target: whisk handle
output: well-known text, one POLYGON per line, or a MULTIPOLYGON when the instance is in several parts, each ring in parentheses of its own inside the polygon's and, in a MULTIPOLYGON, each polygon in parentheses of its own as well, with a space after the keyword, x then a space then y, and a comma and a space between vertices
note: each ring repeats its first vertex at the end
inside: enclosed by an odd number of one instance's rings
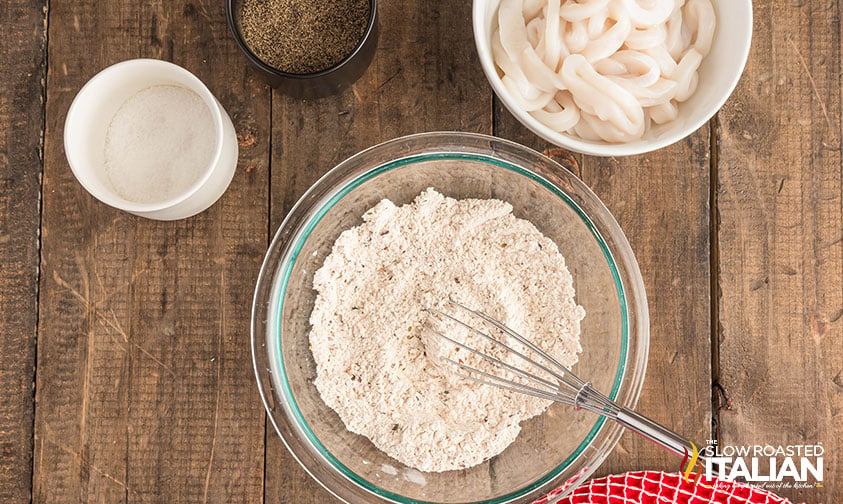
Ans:
POLYGON ((680 456, 693 453, 695 448, 692 443, 678 434, 646 417, 626 408, 621 408, 617 415, 616 421, 628 429, 633 431, 654 442, 668 450, 680 456))

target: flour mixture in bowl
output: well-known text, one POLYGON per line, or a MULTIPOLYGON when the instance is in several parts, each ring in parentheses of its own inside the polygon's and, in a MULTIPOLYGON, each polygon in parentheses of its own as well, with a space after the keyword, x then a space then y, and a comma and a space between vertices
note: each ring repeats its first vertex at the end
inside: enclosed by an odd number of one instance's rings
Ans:
MULTIPOLYGON (((325 403, 336 412, 350 431, 368 437, 375 446, 405 465, 433 473, 472 467, 502 452, 519 435, 521 422, 544 412, 550 402, 472 382, 453 374, 427 345, 428 308, 445 309, 449 298, 491 315, 523 335, 568 367, 576 364, 580 350, 579 335, 584 309, 575 302, 572 278, 556 244, 526 220, 515 218, 510 204, 497 200, 454 200, 429 188, 408 205, 398 206, 385 199, 364 214, 362 224, 342 233, 313 279, 318 294, 311 317, 310 342, 317 370, 316 386, 325 403)), ((447 350, 455 357, 456 348, 447 350)))

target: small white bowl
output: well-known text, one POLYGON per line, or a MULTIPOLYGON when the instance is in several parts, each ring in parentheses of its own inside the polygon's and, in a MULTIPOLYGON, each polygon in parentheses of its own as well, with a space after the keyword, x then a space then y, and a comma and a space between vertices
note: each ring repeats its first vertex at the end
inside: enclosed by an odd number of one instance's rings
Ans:
POLYGON ((103 203, 139 216, 159 220, 174 220, 186 218, 199 213, 211 206, 225 192, 233 177, 238 159, 238 147, 235 130, 227 113, 200 79, 182 67, 165 61, 150 59, 132 59, 107 67, 89 80, 74 98, 65 120, 64 139, 65 153, 72 171, 77 179, 88 192, 103 203), (140 203, 127 200, 118 194, 108 179, 105 168, 104 146, 109 123, 121 105, 135 93, 155 85, 171 85, 183 87, 196 93, 207 105, 214 123, 215 139, 213 156, 201 176, 184 192, 168 199, 149 203, 140 203))
POLYGON ((473 24, 474 36, 482 67, 495 92, 509 111, 524 125, 537 135, 558 146, 581 153, 599 156, 625 156, 650 152, 672 144, 691 134, 706 123, 723 105, 734 89, 743 71, 749 52, 753 23, 751 0, 712 0, 717 19, 717 27, 710 53, 704 58, 699 70, 699 83, 696 91, 691 98, 679 105, 679 115, 674 121, 655 127, 648 131, 642 139, 626 143, 613 143, 585 140, 570 134, 557 132, 541 123, 526 111, 518 107, 503 84, 493 60, 491 45, 491 36, 500 0, 473 0, 473 24))

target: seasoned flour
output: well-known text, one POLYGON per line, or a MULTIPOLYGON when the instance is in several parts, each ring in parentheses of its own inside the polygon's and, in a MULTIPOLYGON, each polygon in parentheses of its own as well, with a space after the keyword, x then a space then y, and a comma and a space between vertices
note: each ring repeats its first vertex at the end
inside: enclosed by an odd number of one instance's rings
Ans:
MULTIPOLYGON (((326 404, 336 411, 349 430, 367 437, 381 450, 406 465, 425 471, 445 471, 471 467, 502 452, 518 436, 521 422, 545 411, 549 402, 465 380, 453 374, 436 355, 443 349, 431 347, 429 306, 447 310, 449 298, 489 314, 527 337, 569 367, 578 360, 580 323, 586 312, 575 301, 571 276, 555 243, 541 234, 530 222, 513 217, 511 204, 496 200, 454 200, 428 188, 411 203, 400 207, 385 199, 364 214, 362 224, 341 234, 313 281, 318 295, 311 317, 310 343, 317 368, 316 386, 326 404)), ((448 348, 449 357, 459 358, 457 348, 448 348)))

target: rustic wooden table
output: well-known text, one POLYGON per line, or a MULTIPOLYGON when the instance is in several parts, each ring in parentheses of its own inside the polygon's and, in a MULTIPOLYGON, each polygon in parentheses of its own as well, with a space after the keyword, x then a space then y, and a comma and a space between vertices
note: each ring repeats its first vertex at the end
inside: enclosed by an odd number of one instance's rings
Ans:
MULTIPOLYGON (((687 139, 650 155, 620 159, 579 156, 553 149, 522 128, 495 100, 477 62, 470 23, 470 2, 382 0, 380 48, 370 69, 354 87, 335 97, 312 101, 291 99, 265 85, 238 50, 226 27, 223 1, 3 0, 0 4, 3 34, 0 38, 0 358, 0 500, 4 502, 331 502, 331 498, 294 463, 266 420, 253 375, 249 351, 249 311, 258 268, 271 235, 301 193, 335 163, 364 148, 399 135, 432 130, 458 130, 489 133, 520 141, 564 162, 595 190, 621 223, 638 257, 649 297, 652 333, 649 370, 638 409, 696 439, 736 444, 825 444, 825 488, 781 492, 792 499, 811 503, 834 502, 843 471, 843 211, 841 171, 841 3, 755 1, 755 30, 750 60, 736 92, 714 120, 687 139), (72 176, 62 149, 63 122, 71 100, 87 79, 109 64, 135 57, 161 58, 182 65, 204 80, 233 118, 240 142, 240 163, 231 187, 219 202, 200 216, 176 222, 154 222, 117 211, 91 198, 72 176)), ((628 433, 601 470, 601 474, 642 468, 676 470, 676 459, 628 433)))

